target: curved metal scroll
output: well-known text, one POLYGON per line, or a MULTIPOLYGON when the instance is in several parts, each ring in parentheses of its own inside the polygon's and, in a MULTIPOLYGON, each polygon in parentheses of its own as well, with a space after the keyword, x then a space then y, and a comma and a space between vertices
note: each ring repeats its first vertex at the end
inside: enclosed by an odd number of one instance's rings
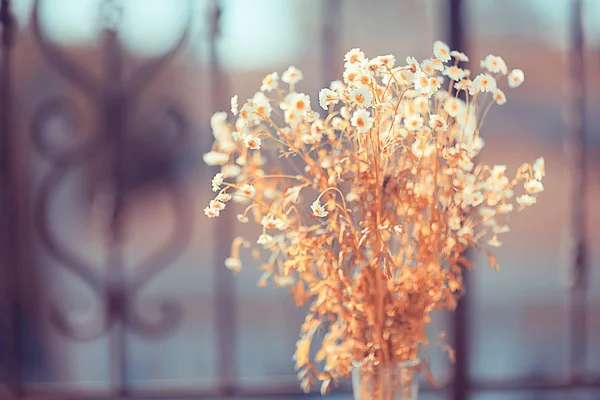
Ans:
POLYGON ((140 94, 140 93, 146 85, 159 71, 163 69, 168 62, 178 53, 187 39, 192 16, 192 3, 188 0, 188 17, 185 24, 185 28, 179 39, 172 48, 160 57, 154 59, 154 60, 140 66, 132 75, 132 77, 126 85, 131 93, 135 96, 140 94))
MULTIPOLYGON (((39 12, 41 0, 35 0, 32 19, 34 37, 49 64, 78 89, 92 102, 99 121, 105 122, 114 118, 110 124, 106 124, 86 141, 65 149, 53 146, 45 129, 51 119, 75 112, 75 104, 68 99, 57 97, 43 103, 35 113, 32 130, 34 144, 39 154, 50 163, 50 171, 43 177, 35 202, 34 211, 35 225, 42 243, 52 256, 90 288, 101 300, 103 317, 100 323, 96 323, 97 318, 92 318, 82 324, 74 324, 54 302, 50 306, 50 321, 65 335, 76 340, 90 340, 101 336, 116 322, 121 322, 139 334, 153 337, 164 334, 177 325, 181 318, 181 309, 175 301, 165 300, 160 306, 160 317, 156 322, 143 317, 136 306, 135 298, 146 284, 183 252, 191 233, 191 222, 186 194, 181 188, 170 188, 171 205, 175 212, 175 227, 169 238, 157 251, 138 266, 130 283, 124 278, 116 285, 112 284, 87 261, 66 244, 60 241, 57 234, 52 230, 49 215, 49 206, 67 175, 100 157, 108 155, 119 158, 116 163, 122 165, 124 153, 118 150, 123 138, 115 137, 114 127, 124 135, 131 130, 131 120, 128 115, 115 114, 115 109, 123 108, 133 110, 140 94, 150 81, 175 55, 182 47, 189 30, 191 19, 191 2, 184 31, 173 47, 160 57, 141 65, 128 81, 121 79, 119 68, 111 70, 119 61, 106 63, 108 69, 102 80, 95 79, 86 71, 66 58, 60 50, 45 37, 40 26, 39 12)), ((174 120, 179 140, 187 135, 187 126, 184 115, 175 107, 167 106, 165 114, 174 120)), ((112 46, 108 57, 120 58, 119 47, 112 46)), ((115 184, 116 190, 124 190, 121 184, 115 184)), ((73 132, 77 130, 76 123, 73 132)))
MULTIPOLYGON (((34 142, 39 153, 50 161, 54 166, 50 172, 43 178, 34 205, 33 215, 35 226, 42 242, 47 250, 67 268, 89 286, 94 293, 101 297, 104 290, 102 279, 92 266, 59 240, 51 229, 48 210, 52 198, 66 174, 79 165, 83 165, 88 155, 94 155, 91 149, 98 149, 96 141, 92 141, 80 147, 67 152, 52 151, 44 138, 45 132, 43 128, 50 118, 59 116, 64 111, 74 105, 66 99, 56 98, 42 104, 33 119, 33 126, 34 142)), ((75 326, 59 310, 54 302, 50 306, 50 319, 60 331, 67 336, 81 340, 91 340, 101 335, 108 329, 109 321, 105 321, 104 326, 96 326, 93 320, 87 321, 84 325, 75 326)))
MULTIPOLYGON (((183 191, 171 186, 168 188, 175 222, 174 228, 166 242, 154 253, 140 263, 134 270, 136 271, 129 287, 130 292, 134 295, 140 291, 149 283, 152 278, 158 274, 180 255, 187 245, 191 235, 192 221, 189 217, 191 213, 190 206, 183 191)), ((181 309, 178 303, 165 299, 160 305, 160 318, 155 321, 149 321, 137 314, 135 307, 131 307, 128 322, 131 329, 147 336, 156 336, 178 325, 181 319, 181 309)), ((172 104, 164 104, 165 110, 168 117, 172 118, 178 131, 175 137, 177 142, 189 136, 188 127, 183 115, 172 104)))
POLYGON ((39 45, 41 50, 51 66, 75 86, 81 88, 85 93, 90 94, 95 93, 99 88, 99 82, 97 82, 84 70, 78 65, 73 63, 64 56, 56 46, 46 39, 41 29, 39 17, 40 0, 35 0, 32 15, 32 21, 34 37, 39 45))

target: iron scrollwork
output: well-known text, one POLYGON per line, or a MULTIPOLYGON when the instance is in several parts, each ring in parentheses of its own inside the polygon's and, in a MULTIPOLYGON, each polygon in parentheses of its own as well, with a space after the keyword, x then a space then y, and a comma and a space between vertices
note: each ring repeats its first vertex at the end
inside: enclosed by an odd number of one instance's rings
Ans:
MULTIPOLYGON (((81 123, 73 122, 67 148, 54 145, 48 136, 48 126, 55 117, 66 121, 69 115, 77 115, 77 106, 74 101, 63 97, 55 97, 42 104, 35 112, 32 129, 34 145, 38 153, 48 162, 49 170, 43 177, 35 199, 34 220, 42 244, 49 253, 83 282, 100 300, 103 315, 99 323, 96 315, 83 324, 74 324, 54 302, 50 306, 50 319, 53 325, 68 337, 79 340, 91 340, 105 334, 116 322, 139 334, 151 337, 164 334, 177 326, 181 318, 181 309, 175 301, 165 300, 160 306, 160 320, 152 321, 139 313, 136 298, 146 284, 183 252, 191 234, 191 221, 186 193, 181 184, 168 185, 170 204, 174 212, 175 227, 166 242, 154 253, 138 265, 130 278, 125 277, 122 251, 124 214, 128 204, 125 193, 125 148, 133 120, 130 116, 137 111, 137 104, 142 92, 153 78, 180 51, 189 31, 191 12, 189 12, 185 27, 177 42, 163 55, 143 64, 128 77, 124 77, 122 71, 122 51, 118 37, 118 12, 105 22, 104 31, 107 58, 102 79, 97 79, 65 56, 58 47, 47 39, 40 25, 40 0, 36 0, 33 7, 32 23, 35 40, 49 65, 78 90, 93 106, 99 125, 91 135, 79 136, 81 123), (50 204, 68 174, 94 161, 99 157, 108 157, 113 199, 109 220, 109 232, 110 240, 107 265, 103 274, 60 239, 52 229, 49 213, 50 204), (84 136, 87 140, 77 140, 84 136)), ((188 127, 183 113, 173 103, 166 103, 162 105, 165 116, 175 122, 176 140, 183 141, 188 135, 188 127)), ((115 1, 106 1, 104 11, 115 11, 115 1)))

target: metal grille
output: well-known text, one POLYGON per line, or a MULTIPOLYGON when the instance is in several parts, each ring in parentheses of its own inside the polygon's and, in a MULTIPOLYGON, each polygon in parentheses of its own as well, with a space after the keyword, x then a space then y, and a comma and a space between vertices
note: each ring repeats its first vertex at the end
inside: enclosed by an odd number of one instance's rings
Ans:
MULTIPOLYGON (((235 373, 236 309, 234 280, 225 269, 218 266, 215 271, 215 286, 219 288, 215 299, 218 379, 215 385, 201 390, 190 390, 174 387, 141 390, 130 387, 128 374, 127 333, 148 337, 162 338, 177 327, 183 315, 176 301, 167 301, 160 305, 159 320, 149 320, 136 306, 138 293, 182 252, 190 236, 189 199, 185 186, 179 182, 167 186, 177 225, 166 243, 152 256, 137 266, 132 276, 124 274, 123 243, 124 220, 127 210, 127 177, 125 165, 131 143, 128 134, 142 91, 159 71, 179 52, 187 36, 187 28, 173 47, 164 55, 143 65, 127 78, 123 73, 123 52, 118 33, 122 11, 122 1, 103 1, 100 21, 104 28, 103 41, 105 56, 101 78, 97 79, 71 61, 54 46, 40 27, 40 0, 35 1, 33 11, 33 36, 47 62, 91 103, 100 123, 96 133, 63 148, 57 148, 49 138, 48 127, 52 118, 58 115, 66 118, 78 113, 77 104, 69 98, 51 98, 40 105, 33 117, 31 138, 37 155, 50 165, 33 196, 33 216, 19 204, 24 195, 17 168, 21 160, 16 158, 15 134, 12 51, 17 42, 15 21, 11 13, 11 0, 1 0, 0 13, 2 32, 0 72, 0 218, 2 274, 3 386, 0 390, 0 397, 8 399, 30 399, 213 398, 252 397, 261 398, 300 395, 298 382, 278 380, 264 386, 246 387, 237 382, 235 373), (24 218, 33 219, 34 234, 45 248, 60 264, 87 285, 101 304, 102 314, 82 323, 72 323, 60 304, 51 304, 49 316, 53 328, 74 341, 91 340, 111 333, 110 351, 111 389, 98 391, 61 388, 45 389, 26 385, 23 376, 23 305, 29 293, 22 284, 29 259, 20 242, 24 218), (52 229, 48 210, 57 188, 71 169, 99 159, 105 167, 98 179, 109 194, 110 212, 104 215, 110 238, 107 248, 106 266, 110 274, 100 274, 61 242, 52 229)), ((570 290, 570 352, 569 375, 559 380, 549 378, 483 381, 472 379, 469 366, 468 326, 470 295, 464 296, 453 317, 454 345, 456 352, 453 380, 436 389, 426 386, 425 390, 448 391, 455 400, 467 399, 471 393, 482 391, 525 391, 594 388, 600 390, 600 377, 585 376, 582 366, 585 354, 587 247, 585 223, 585 141, 583 127, 585 103, 583 75, 583 40, 581 0, 573 0, 571 4, 570 80, 569 129, 565 135, 574 187, 572 208, 572 232, 575 246, 572 258, 572 284, 570 290)), ((228 81, 217 56, 221 2, 214 0, 211 4, 211 23, 210 62, 212 110, 227 107, 228 81)), ((323 1, 323 78, 328 83, 334 75, 332 55, 339 47, 343 1, 339 0, 323 1)), ((446 17, 448 40, 453 49, 467 50, 463 0, 450 0, 446 17)), ((162 104, 161 118, 168 119, 175 128, 170 138, 174 149, 184 148, 190 136, 184 112, 175 103, 162 104)), ((216 234, 220 237, 232 237, 231 224, 223 220, 216 234)), ((227 249, 220 245, 216 259, 225 259, 227 249)), ((176 150, 169 156, 177 158, 176 150)))

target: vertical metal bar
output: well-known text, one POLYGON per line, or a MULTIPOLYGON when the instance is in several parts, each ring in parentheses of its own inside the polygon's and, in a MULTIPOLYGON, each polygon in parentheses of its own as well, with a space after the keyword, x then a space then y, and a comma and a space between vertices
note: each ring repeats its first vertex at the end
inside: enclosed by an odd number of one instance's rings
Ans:
POLYGON ((586 285, 588 265, 586 223, 586 214, 587 198, 586 189, 587 175, 586 171, 585 130, 584 126, 585 112, 584 34, 582 23, 582 0, 573 0, 571 4, 570 37, 569 77, 568 96, 566 150, 570 167, 572 187, 571 210, 572 259, 571 272, 571 281, 569 303, 570 343, 569 376, 573 380, 578 380, 585 366, 586 342, 586 285))
MULTIPOLYGON (((469 389, 470 384, 469 379, 469 349, 468 342, 469 316, 471 295, 469 295, 470 281, 470 273, 463 274, 464 296, 459 300, 458 305, 453 315, 453 334, 455 357, 453 380, 451 391, 451 398, 454 400, 467 400, 469 389)), ((464 29, 464 2, 461 0, 450 0, 447 11, 447 30, 449 46, 452 48, 466 53, 466 47, 464 29)))
POLYGON ((323 73, 322 77, 323 81, 321 87, 328 87, 330 82, 342 76, 341 63, 339 62, 340 44, 340 35, 342 20, 341 16, 342 4, 341 0, 326 0, 321 3, 322 7, 321 11, 322 13, 321 19, 322 31, 322 44, 321 49, 322 69, 323 73))
MULTIPOLYGON (((217 369, 219 384, 219 391, 225 395, 233 394, 236 376, 236 347, 237 343, 236 316, 236 289, 232 274, 224 266, 224 260, 229 257, 230 251, 229 244, 233 235, 233 213, 226 213, 221 216, 216 228, 216 233, 213 237, 218 239, 216 246, 216 260, 214 281, 215 299, 215 316, 216 320, 215 331, 217 342, 217 369)), ((210 91, 212 112, 229 110, 228 97, 230 92, 229 83, 226 75, 222 69, 218 53, 218 42, 221 32, 221 17, 223 9, 222 0, 213 0, 211 12, 210 63, 210 91)))
POLYGON ((18 253, 20 232, 18 212, 18 187, 15 174, 17 152, 14 140, 13 121, 11 69, 12 65, 12 48, 14 40, 15 21, 11 11, 11 0, 2 0, 0 6, 0 21, 2 25, 1 61, 0 66, 0 202, 0 216, 2 235, 2 246, 0 255, 3 259, 3 267, 5 272, 4 293, 6 297, 5 326, 5 336, 4 349, 6 360, 5 380, 11 395, 18 399, 22 392, 21 371, 22 354, 21 350, 19 309, 20 283, 19 274, 20 266, 18 253))
POLYGON ((127 340, 126 334, 127 318, 127 294, 125 289, 123 257, 125 197, 126 186, 125 179, 126 174, 125 165, 128 153, 126 135, 127 115, 127 103, 124 92, 122 76, 122 55, 117 28, 113 27, 105 30, 105 43, 107 54, 104 76, 106 90, 100 98, 100 106, 103 114, 104 134, 110 144, 109 148, 112 172, 114 201, 110 225, 110 232, 109 253, 107 263, 108 300, 109 304, 107 318, 115 318, 114 330, 110 339, 110 357, 109 361, 112 385, 120 397, 127 396, 128 389, 127 340))

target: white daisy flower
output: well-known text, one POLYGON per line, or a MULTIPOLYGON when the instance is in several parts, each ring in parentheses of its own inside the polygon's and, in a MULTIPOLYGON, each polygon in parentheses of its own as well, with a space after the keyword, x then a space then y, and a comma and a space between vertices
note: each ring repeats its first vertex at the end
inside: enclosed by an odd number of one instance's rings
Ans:
POLYGON ((346 68, 343 73, 343 77, 345 84, 350 85, 354 83, 357 80, 361 70, 358 66, 351 65, 347 67, 346 68))
POLYGON ((254 197, 256 190, 252 185, 246 184, 242 186, 239 191, 241 195, 250 198, 254 197))
POLYGON ((279 80, 279 76, 277 72, 272 72, 274 73, 269 74, 263 79, 262 84, 260 88, 261 91, 265 92, 265 91, 269 92, 277 88, 278 86, 279 80))
POLYGON ((328 211, 325 210, 324 206, 320 205, 317 200, 311 204, 311 211, 312 209, 314 215, 318 217, 325 217, 328 215, 328 211))
POLYGON ((460 99, 453 97, 449 97, 444 103, 443 107, 446 112, 451 116, 453 117, 457 117, 460 113, 464 111, 465 107, 465 104, 460 99))
POLYGON ((433 154, 435 150, 435 146, 429 143, 427 139, 421 138, 417 138, 413 143, 411 147, 412 153, 418 158, 428 158, 433 154))
POLYGON ((395 64, 395 58, 394 56, 390 54, 390 55, 377 56, 374 60, 375 62, 381 66, 383 71, 385 71, 389 70, 393 68, 395 64))
POLYGON ((303 117, 303 113, 294 109, 286 109, 284 115, 284 119, 287 124, 292 128, 296 128, 300 122, 301 122, 303 117))
POLYGON ((210 207, 205 207, 204 210, 204 214, 210 218, 214 218, 219 216, 220 214, 220 212, 210 207))
POLYGON ((225 203, 222 202, 217 200, 211 200, 209 203, 209 207, 212 209, 219 211, 222 211, 226 207, 225 203))
POLYGON ((444 70, 444 66, 442 62, 436 59, 426 59, 421 63, 421 67, 422 71, 431 76, 435 75, 435 71, 442 71, 444 70))
POLYGON ((262 142, 260 138, 256 136, 252 135, 246 135, 244 139, 245 145, 248 148, 252 150, 258 150, 261 148, 262 142))
POLYGON ((525 194, 516 198, 517 203, 521 206, 521 209, 527 206, 530 206, 536 203, 536 198, 527 194, 525 194))
POLYGON ((348 51, 344 57, 345 63, 345 68, 350 68, 348 67, 353 66, 360 65, 365 59, 365 54, 358 48, 354 48, 349 51, 348 51))
POLYGON ((457 216, 453 216, 448 219, 448 228, 455 231, 460 229, 461 225, 460 217, 459 219, 457 216))
POLYGON ((231 111, 234 116, 238 114, 238 97, 239 96, 235 95, 231 98, 230 104, 231 102, 231 111))
POLYGON ((466 199, 467 203, 472 206, 475 207, 479 205, 483 202, 484 198, 482 193, 478 191, 471 193, 466 199))
POLYGON ((213 192, 215 192, 219 191, 220 187, 224 180, 223 178, 224 178, 222 173, 218 173, 213 177, 212 182, 212 188, 213 192))
POLYGON ((431 114, 429 118, 429 125, 431 129, 436 130, 436 129, 445 130, 447 129, 447 125, 446 120, 438 115, 432 114, 431 114))
POLYGON ((227 202, 231 200, 233 196, 227 193, 219 193, 215 199, 217 201, 223 202, 227 202))
POLYGON ((303 75, 302 72, 293 66, 290 66, 282 75, 281 80, 286 83, 290 84, 290 85, 298 83, 299 81, 303 79, 303 75))
POLYGON ((472 81, 469 79, 463 79, 456 83, 455 88, 458 90, 470 90, 472 85, 472 81))
POLYGON ((497 89, 496 81, 491 75, 485 74, 479 74, 473 81, 472 85, 469 91, 471 95, 473 95, 479 92, 493 92, 497 89))
POLYGON ((346 88, 346 85, 340 80, 335 80, 330 83, 330 89, 338 93, 342 93, 346 88))
POLYGON ((433 47, 433 55, 439 60, 443 62, 447 62, 451 60, 451 56, 449 46, 443 42, 438 40, 434 42, 433 47))
POLYGON ((310 98, 311 97, 303 93, 292 93, 288 98, 286 95, 287 99, 286 103, 290 110, 294 110, 300 112, 306 112, 311 110, 310 98))
POLYGON ((274 217, 275 216, 263 216, 262 220, 261 221, 261 225, 265 227, 265 229, 277 229, 281 230, 285 229, 285 228, 287 224, 282 219, 274 217))
POLYGON ((255 105, 252 103, 247 102, 243 105, 239 112, 239 118, 245 123, 251 123, 256 121, 260 118, 256 115, 255 110, 256 112, 255 105))
POLYGON ((500 89, 496 88, 493 94, 494 99, 498 105, 502 105, 506 103, 506 97, 504 92, 500 89))
POLYGON ((352 91, 350 95, 350 100, 359 106, 363 108, 371 105, 372 101, 372 96, 370 91, 367 86, 363 86, 352 91))
POLYGON ((469 60, 468 56, 465 54, 461 52, 454 50, 450 52, 450 55, 460 62, 468 62, 469 60))
POLYGON ((324 110, 328 110, 329 105, 334 105, 338 103, 339 101, 339 95, 336 91, 329 89, 325 88, 320 90, 319 95, 319 104, 324 110))
POLYGON ((524 184, 524 186, 525 190, 530 194, 536 194, 541 193, 544 189, 543 184, 539 181, 535 179, 532 180, 528 181, 524 184))
POLYGON ((399 72, 395 73, 394 72, 394 77, 398 80, 400 84, 405 86, 409 86, 413 83, 414 79, 414 75, 411 71, 405 70, 400 70, 399 72))
POLYGON ((373 127, 374 119, 367 110, 359 109, 354 112, 351 119, 351 125, 355 127, 359 133, 364 133, 373 127))
POLYGON ((422 94, 427 92, 427 88, 429 83, 429 78, 426 74, 422 72, 419 72, 415 74, 414 79, 414 84, 415 90, 422 94))
POLYGON ((422 129, 423 127, 424 121, 422 117, 418 114, 413 114, 404 120, 404 125, 407 130, 412 131, 418 131, 422 129))
POLYGON ((465 71, 462 69, 456 66, 449 66, 441 73, 444 75, 453 80, 457 82, 461 80, 465 77, 465 71))
POLYGON ((420 65, 416 58, 408 56, 406 59, 407 66, 413 74, 420 72, 420 65))
POLYGON ((524 74, 522 70, 518 69, 513 69, 508 76, 508 81, 509 87, 514 88, 518 87, 519 86, 523 83, 524 79, 524 74))
POLYGON ((501 73, 506 76, 507 72, 507 66, 505 62, 501 57, 489 54, 485 59, 480 62, 480 66, 485 69, 491 73, 501 73))
POLYGON ((272 110, 268 97, 264 93, 259 91, 260 92, 256 92, 252 99, 252 102, 254 106, 254 113, 258 116, 265 118, 269 118, 272 110))
POLYGON ((424 73, 420 73, 416 75, 415 84, 415 89, 419 91, 423 96, 431 97, 439 89, 441 85, 439 80, 435 76, 428 77, 424 73))

